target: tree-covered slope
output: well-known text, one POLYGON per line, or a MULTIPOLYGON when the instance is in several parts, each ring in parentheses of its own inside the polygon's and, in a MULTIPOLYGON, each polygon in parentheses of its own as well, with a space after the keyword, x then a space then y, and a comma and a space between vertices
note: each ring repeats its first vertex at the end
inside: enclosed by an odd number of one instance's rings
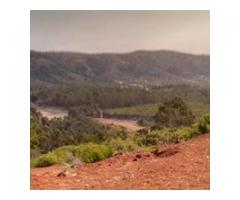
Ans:
POLYGON ((60 84, 64 83, 77 84, 106 84, 113 83, 125 86, 137 86, 171 84, 183 84, 208 85, 209 83, 210 67, 209 69, 210 59, 208 55, 194 55, 168 51, 138 51, 130 53, 116 54, 105 53, 103 54, 89 54, 65 52, 41 52, 31 51, 31 82, 32 86, 42 84, 60 84))

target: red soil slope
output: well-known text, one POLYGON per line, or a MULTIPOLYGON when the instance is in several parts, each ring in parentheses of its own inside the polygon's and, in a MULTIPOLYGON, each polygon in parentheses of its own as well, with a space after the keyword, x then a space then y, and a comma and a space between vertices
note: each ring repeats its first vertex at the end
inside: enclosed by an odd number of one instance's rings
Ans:
POLYGON ((209 189, 210 187, 209 155, 210 149, 209 134, 206 134, 182 143, 167 146, 153 153, 137 152, 128 153, 120 155, 120 154, 103 161, 91 164, 84 164, 65 170, 63 165, 57 165, 49 167, 31 169, 31 189, 209 189))

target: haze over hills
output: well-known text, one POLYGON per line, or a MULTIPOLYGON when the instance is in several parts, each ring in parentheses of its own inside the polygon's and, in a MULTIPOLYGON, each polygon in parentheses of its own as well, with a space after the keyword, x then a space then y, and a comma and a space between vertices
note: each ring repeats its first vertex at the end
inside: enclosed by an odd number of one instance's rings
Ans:
POLYGON ((122 85, 127 84, 140 86, 144 85, 187 84, 209 87, 210 69, 210 59, 209 55, 195 55, 171 51, 134 51, 136 52, 118 54, 114 53, 90 54, 67 52, 43 52, 31 51, 31 86, 41 83, 42 84, 96 84, 115 84, 122 85))

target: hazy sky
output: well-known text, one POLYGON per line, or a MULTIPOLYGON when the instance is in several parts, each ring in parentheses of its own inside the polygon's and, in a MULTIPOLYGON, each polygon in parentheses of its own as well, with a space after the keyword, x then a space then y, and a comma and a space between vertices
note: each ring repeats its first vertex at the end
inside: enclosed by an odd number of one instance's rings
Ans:
POLYGON ((172 50, 200 54, 209 54, 210 24, 210 16, 209 11, 31 11, 31 49, 45 51, 62 51, 93 52, 127 52, 137 50, 172 50))

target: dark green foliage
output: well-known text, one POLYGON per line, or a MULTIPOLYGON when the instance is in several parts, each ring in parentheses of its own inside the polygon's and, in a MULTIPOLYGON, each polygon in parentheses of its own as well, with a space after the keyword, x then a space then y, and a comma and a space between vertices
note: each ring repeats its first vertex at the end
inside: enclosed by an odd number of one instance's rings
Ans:
POLYGON ((210 130, 210 114, 206 114, 206 115, 200 118, 198 122, 198 130, 202 133, 208 133, 210 130))
POLYGON ((110 137, 111 134, 107 135, 108 129, 102 125, 94 122, 90 120, 83 116, 79 116, 75 118, 71 117, 66 117, 63 119, 55 119, 49 120, 41 116, 41 114, 37 112, 33 109, 31 109, 31 126, 30 135, 31 133, 30 143, 31 149, 39 149, 41 153, 45 153, 56 148, 60 146, 67 145, 77 144, 89 142, 93 142, 98 143, 102 141, 106 140, 106 137, 110 137))
POLYGON ((116 136, 123 140, 126 140, 128 137, 128 133, 126 128, 124 127, 120 127, 122 126, 118 127, 117 126, 118 130, 114 130, 116 131, 116 136))
POLYGON ((31 149, 35 149, 40 143, 40 138, 41 132, 40 128, 37 123, 31 123, 30 132, 30 145, 31 149))
POLYGON ((160 104, 159 109, 158 111, 154 117, 156 123, 155 127, 159 128, 168 127, 166 128, 171 128, 183 126, 191 126, 191 125, 194 121, 194 117, 191 111, 184 102, 181 98, 177 97, 173 99, 165 102, 161 105, 160 104))
MULTIPOLYGON (((119 108, 107 109, 104 110, 104 116, 106 116, 118 118, 122 118, 127 119, 125 118, 135 119, 139 120, 139 124, 145 126, 153 126, 153 121, 152 117, 157 113, 160 103, 154 103, 152 104, 146 104, 128 107, 119 108)), ((201 100, 195 101, 187 101, 188 100, 185 101, 187 105, 192 111, 194 115, 198 118, 207 113, 211 110, 210 109, 209 103, 205 103, 205 102, 201 100)), ((173 92, 175 94, 176 92, 177 91, 173 92)), ((165 97, 166 93, 164 93, 165 97)))
POLYGON ((150 145, 157 145, 159 143, 160 135, 149 131, 149 132, 142 133, 141 135, 138 135, 138 138, 137 143, 142 146, 143 145, 149 146, 150 145))
POLYGON ((179 138, 174 129, 161 129, 163 130, 159 130, 151 131, 149 130, 143 131, 137 134, 136 140, 138 144, 142 146, 142 145, 149 146, 160 144, 164 144, 177 143, 179 142, 179 138))
POLYGON ((113 116, 121 118, 138 118, 139 116, 150 117, 155 109, 155 106, 151 105, 153 103, 157 103, 162 102, 177 96, 189 102, 205 104, 209 104, 209 98, 209 92, 202 88, 184 85, 173 86, 149 87, 148 91, 143 89, 134 87, 122 88, 113 85, 107 86, 90 86, 62 85, 46 87, 34 87, 31 91, 31 98, 33 95, 35 104, 52 106, 63 107, 67 109, 75 109, 81 111, 82 114, 95 115, 101 110, 98 109, 104 109, 104 116, 113 116), (202 93, 204 90, 208 95, 208 96, 204 96, 202 93), (114 110, 108 108, 118 108, 114 110), (128 107, 130 106, 137 106, 135 107, 128 107))
POLYGON ((156 102, 158 98, 158 94, 153 92, 149 92, 142 89, 136 88, 123 88, 112 86, 78 86, 70 85, 72 86, 65 85, 67 86, 58 86, 41 88, 37 88, 31 92, 31 96, 35 96, 39 97, 34 101, 39 104, 62 107, 69 109, 72 108, 77 107, 82 111, 86 110, 88 115, 88 111, 97 112, 99 108, 112 108, 129 106, 133 105, 149 103, 156 102))
POLYGON ((158 129, 154 130, 144 129, 139 130, 135 138, 136 143, 139 145, 144 145, 149 146, 153 145, 162 144, 177 143, 182 140, 187 140, 195 136, 202 134, 208 133, 210 130, 210 118, 209 114, 202 116, 198 121, 198 122, 191 126, 178 128, 166 128, 158 129))
POLYGON ((131 83, 141 84, 145 82, 144 80, 155 85, 166 84, 193 84, 197 85, 206 83, 207 85, 209 82, 209 76, 210 72, 209 67, 210 61, 209 56, 205 55, 201 56, 168 51, 138 51, 130 53, 120 54, 88 54, 64 52, 41 52, 31 51, 30 57, 31 59, 31 85, 46 84, 57 84, 61 83, 66 84, 72 84, 76 83, 80 85, 87 84, 103 85, 115 83, 117 81, 121 81, 125 83, 131 83))
POLYGON ((195 136, 200 134, 199 130, 189 127, 182 127, 184 128, 174 129, 164 129, 151 131, 149 130, 143 130, 141 131, 137 134, 135 139, 139 146, 140 145, 144 145, 148 146, 162 144, 166 144, 177 143, 182 140, 187 140, 195 136))
POLYGON ((69 113, 67 114, 71 117, 74 117, 75 118, 79 116, 87 116, 96 117, 100 117, 102 113, 102 110, 96 105, 82 105, 84 106, 73 107, 69 109, 69 113))
POLYGON ((41 114, 37 112, 32 107, 31 112, 31 128, 30 132, 31 136, 30 140, 31 152, 33 151, 32 158, 37 149, 41 153, 45 153, 54 149, 61 146, 68 145, 75 145, 92 142, 93 143, 101 143, 112 138, 116 138, 127 139, 128 133, 126 129, 122 127, 117 127, 105 126, 97 123, 81 115, 77 115, 77 117, 66 117, 63 119, 55 119, 49 120, 41 116, 41 114))

